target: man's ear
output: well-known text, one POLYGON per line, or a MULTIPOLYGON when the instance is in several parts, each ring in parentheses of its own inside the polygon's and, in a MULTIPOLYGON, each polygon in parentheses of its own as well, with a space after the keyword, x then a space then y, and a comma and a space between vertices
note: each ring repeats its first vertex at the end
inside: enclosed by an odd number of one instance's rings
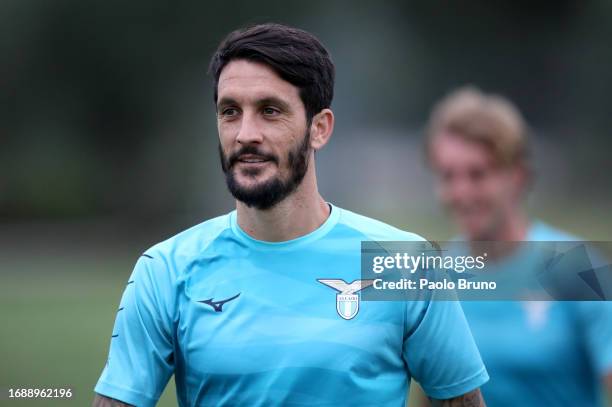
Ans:
POLYGON ((310 142, 311 146, 315 151, 320 149, 326 145, 332 135, 334 124, 334 116, 332 111, 326 108, 322 110, 313 117, 310 128, 310 142))

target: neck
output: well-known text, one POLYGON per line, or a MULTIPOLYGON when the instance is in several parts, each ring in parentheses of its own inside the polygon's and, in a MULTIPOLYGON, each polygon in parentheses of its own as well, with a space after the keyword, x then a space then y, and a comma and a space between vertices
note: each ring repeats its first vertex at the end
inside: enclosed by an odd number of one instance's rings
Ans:
POLYGON ((315 230, 325 222, 330 212, 329 207, 318 192, 314 168, 314 162, 311 162, 302 182, 295 191, 280 202, 268 209, 262 210, 247 206, 240 201, 236 201, 237 221, 242 230, 255 239, 272 242, 279 242, 294 239, 307 234, 315 230))
MULTIPOLYGON (((526 240, 528 229, 528 218, 522 210, 518 210, 504 217, 496 229, 490 235, 478 240, 493 242, 506 242, 501 244, 488 245, 486 250, 489 260, 493 261, 497 261, 506 257, 514 253, 520 245, 522 241, 526 240)), ((472 252, 477 253, 481 250, 483 246, 476 245, 472 245, 472 252)))

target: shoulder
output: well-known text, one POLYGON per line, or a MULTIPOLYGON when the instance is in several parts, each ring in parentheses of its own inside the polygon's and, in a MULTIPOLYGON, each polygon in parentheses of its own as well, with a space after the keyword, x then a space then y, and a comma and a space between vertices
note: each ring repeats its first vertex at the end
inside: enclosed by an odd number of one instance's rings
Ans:
POLYGON ((188 265, 205 254, 207 250, 216 240, 221 238, 226 232, 231 231, 230 213, 224 215, 213 218, 191 227, 163 241, 156 244, 144 251, 137 263, 137 267, 140 263, 145 263, 145 267, 152 270, 156 274, 162 273, 167 274, 172 278, 177 278, 181 272, 188 265))
POLYGON ((231 212, 208 220, 187 229, 151 247, 145 253, 155 252, 161 254, 188 255, 202 252, 204 250, 224 232, 231 229, 230 220, 231 212))
POLYGON ((426 239, 417 234, 405 231, 380 221, 341 208, 337 208, 340 212, 340 217, 338 222, 340 227, 344 227, 364 236, 367 240, 384 241, 426 241, 426 239))
POLYGON ((579 241, 584 240, 580 237, 572 234, 568 232, 562 230, 540 220, 534 220, 529 230, 529 241, 579 241))

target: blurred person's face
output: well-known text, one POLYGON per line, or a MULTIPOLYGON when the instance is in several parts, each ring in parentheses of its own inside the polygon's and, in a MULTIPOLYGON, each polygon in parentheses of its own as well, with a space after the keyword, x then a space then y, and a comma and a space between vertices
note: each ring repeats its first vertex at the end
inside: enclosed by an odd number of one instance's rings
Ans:
POLYGON ((440 134, 433 139, 430 152, 432 166, 437 176, 437 192, 441 201, 462 233, 470 240, 488 240, 495 236, 510 214, 518 208, 523 185, 520 168, 507 168, 497 165, 492 154, 486 146, 451 134, 440 134))
POLYGON ((302 181, 307 170, 311 152, 309 131, 304 104, 300 98, 298 88, 280 77, 276 72, 266 65, 242 60, 233 60, 221 72, 218 85, 217 122, 220 140, 219 146, 222 168, 225 174, 228 188, 236 199, 258 209, 267 209, 281 201, 295 190, 302 181))

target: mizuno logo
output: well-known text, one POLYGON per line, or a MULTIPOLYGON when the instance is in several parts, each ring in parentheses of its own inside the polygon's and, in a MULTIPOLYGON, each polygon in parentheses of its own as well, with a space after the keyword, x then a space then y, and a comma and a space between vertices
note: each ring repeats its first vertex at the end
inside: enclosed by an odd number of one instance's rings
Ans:
POLYGON ((349 284, 341 279, 318 279, 317 281, 330 287, 338 291, 336 298, 336 308, 339 315, 344 319, 349 320, 355 317, 359 310, 359 296, 357 293, 373 284, 374 280, 356 280, 349 284))
POLYGON ((222 312, 222 308, 224 304, 233 300, 239 297, 241 293, 238 293, 238 294, 232 297, 219 301, 213 301, 213 298, 208 299, 206 300, 198 301, 198 302, 206 304, 210 306, 214 309, 215 312, 222 312))

